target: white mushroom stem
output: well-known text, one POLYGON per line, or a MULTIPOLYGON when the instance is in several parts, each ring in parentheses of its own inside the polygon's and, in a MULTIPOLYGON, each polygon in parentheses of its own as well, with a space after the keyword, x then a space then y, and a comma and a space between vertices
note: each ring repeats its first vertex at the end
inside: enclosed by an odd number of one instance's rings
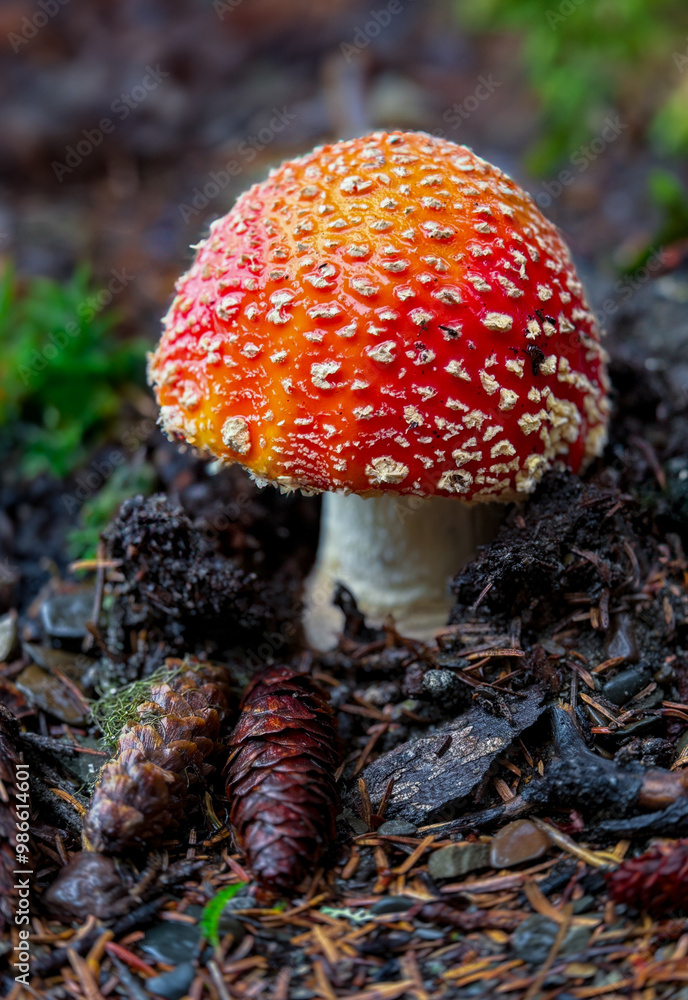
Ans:
POLYGON ((333 647, 344 617, 331 603, 336 582, 342 582, 354 595, 360 608, 370 623, 380 623, 391 613, 402 634, 430 640, 445 623, 452 604, 449 581, 475 552, 476 545, 494 535, 495 513, 502 515, 498 507, 483 504, 468 506, 457 500, 434 497, 424 499, 412 496, 364 498, 354 494, 324 494, 319 548, 316 563, 307 583, 304 622, 307 637, 313 648, 326 649, 333 647))

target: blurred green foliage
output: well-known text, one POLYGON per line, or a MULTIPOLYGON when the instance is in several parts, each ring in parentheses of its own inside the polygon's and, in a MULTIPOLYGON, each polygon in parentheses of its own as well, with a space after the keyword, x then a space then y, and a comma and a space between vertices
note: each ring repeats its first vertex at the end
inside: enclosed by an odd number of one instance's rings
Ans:
MULTIPOLYGON (((663 168, 655 168, 649 175, 649 192, 652 201, 662 213, 662 222, 653 240, 655 246, 667 246, 686 237, 688 233, 688 192, 678 177, 672 172, 663 168)), ((644 259, 639 262, 644 264, 644 259)))
POLYGON ((156 487, 157 475, 155 469, 150 464, 125 464, 114 468, 113 472, 100 489, 84 501, 79 513, 77 526, 68 534, 68 548, 71 559, 85 559, 94 558, 97 554, 99 536, 114 517, 125 499, 140 494, 149 495, 156 487))
POLYGON ((662 151, 674 153, 688 151, 688 6, 684 0, 483 0, 479 3, 458 0, 458 16, 465 28, 477 32, 511 29, 523 36, 523 65, 541 104, 544 136, 530 152, 528 166, 538 175, 551 170, 597 131, 605 115, 617 111, 633 130, 646 131, 662 151))
POLYGON ((34 278, 20 283, 9 263, 0 277, 0 461, 15 463, 19 474, 29 477, 45 471, 61 477, 80 465, 111 420, 120 412, 123 388, 130 383, 145 384, 145 343, 138 339, 119 340, 114 333, 118 315, 101 304, 113 297, 106 288, 92 288, 88 267, 79 267, 69 282, 63 284, 46 278, 34 278))

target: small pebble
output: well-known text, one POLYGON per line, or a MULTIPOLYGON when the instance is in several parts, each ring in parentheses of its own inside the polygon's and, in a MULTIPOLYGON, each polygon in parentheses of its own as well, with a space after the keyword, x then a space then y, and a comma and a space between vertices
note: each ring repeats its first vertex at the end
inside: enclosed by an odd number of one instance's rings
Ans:
POLYGON ((616 706, 622 706, 646 686, 650 679, 649 675, 643 670, 639 668, 633 668, 623 671, 606 682, 602 688, 602 692, 606 699, 616 706))
POLYGON ((610 739, 617 741, 633 736, 643 736, 657 734, 664 734, 666 727, 666 722, 661 716, 649 716, 648 717, 636 720, 621 728, 611 735, 610 739))
POLYGON ((16 626, 17 618, 16 612, 10 612, 0 618, 0 662, 6 661, 9 657, 15 645, 17 637, 17 630, 16 626))
POLYGON ((423 693, 435 702, 440 703, 443 708, 448 709, 456 707, 461 701, 463 694, 463 689, 461 683, 452 670, 440 669, 427 670, 423 677, 422 684, 423 693))
POLYGON ((392 897, 383 897, 369 908, 369 914, 379 916, 392 913, 404 912, 412 907, 418 900, 403 896, 396 896, 392 897))
POLYGON ((200 930, 198 926, 179 922, 165 921, 152 927, 146 934, 140 945, 142 950, 153 956, 156 960, 171 964, 175 964, 191 961, 196 955, 198 945, 200 938, 200 930))
POLYGON ((74 854, 67 865, 61 869, 56 879, 43 894, 43 903, 50 912, 64 920, 69 921, 76 917, 82 920, 89 914, 101 919, 107 919, 125 914, 131 907, 131 899, 122 883, 113 859, 94 852, 85 851, 74 854))
POLYGON ((628 613, 623 612, 614 616, 612 620, 612 633, 607 648, 607 654, 609 658, 622 657, 630 662, 638 662, 639 654, 632 618, 628 613))
POLYGON ((69 690, 62 681, 35 664, 30 664, 18 676, 15 680, 16 685, 32 704, 68 724, 82 724, 85 720, 84 711, 75 704, 74 698, 70 697, 69 690))
POLYGON ((92 618, 94 602, 94 592, 90 587, 73 593, 54 594, 41 605, 41 621, 46 633, 55 638, 83 638, 86 634, 86 623, 92 618))
POLYGON ((428 863, 428 869, 430 876, 434 879, 440 879, 453 878, 490 865, 490 845, 477 843, 468 843, 470 844, 453 845, 437 850, 431 854, 428 863))
POLYGON ((353 831, 355 835, 360 835, 367 832, 369 828, 363 819, 351 809, 347 807, 342 812, 341 817, 350 827, 353 831))
POLYGON ((550 849, 551 841, 548 835, 528 820, 517 820, 508 824, 497 833, 490 846, 490 865, 496 869, 507 868, 518 865, 524 862, 534 860, 544 855, 550 849))
POLYGON ((385 822, 378 828, 377 833, 384 835, 391 835, 409 837, 415 836, 417 832, 417 827, 413 824, 404 820, 390 820, 385 822))
MULTIPOLYGON (((218 927, 218 936, 221 941, 226 935, 231 934, 232 936, 231 948, 237 947, 244 939, 246 932, 243 923, 238 919, 225 907, 219 920, 218 927)), ((245 907, 248 904, 244 902, 245 907)))
POLYGON ((195 968, 192 962, 183 962, 175 968, 161 975, 146 980, 145 985, 146 991, 156 996, 160 996, 169 1000, 179 1000, 187 994, 195 975, 195 968))
MULTIPOLYGON (((521 923, 511 938, 511 946, 518 957, 532 965, 541 965, 548 956, 558 932, 558 924, 539 914, 534 914, 521 923)), ((569 928, 557 955, 562 956, 578 953, 586 947, 592 932, 591 928, 574 926, 569 928)))

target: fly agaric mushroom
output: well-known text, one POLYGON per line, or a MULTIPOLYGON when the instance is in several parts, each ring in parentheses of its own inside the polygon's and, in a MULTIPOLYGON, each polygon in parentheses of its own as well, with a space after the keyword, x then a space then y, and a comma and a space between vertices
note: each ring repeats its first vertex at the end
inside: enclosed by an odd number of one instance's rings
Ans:
MULTIPOLYGON (((240 462, 260 484, 324 493, 321 544, 309 592, 321 595, 321 619, 335 578, 349 586, 365 612, 380 617, 391 611, 403 629, 422 621, 424 630, 443 624, 448 606, 447 581, 476 546, 473 504, 524 500, 547 469, 557 463, 578 472, 604 447, 608 411, 605 353, 565 242, 516 182, 466 148, 424 133, 379 133, 322 147, 283 165, 242 195, 228 214, 213 223, 188 272, 180 280, 148 373, 156 391, 164 430, 228 462, 240 462)), ((310 614, 309 633, 322 643, 317 611, 310 614)))

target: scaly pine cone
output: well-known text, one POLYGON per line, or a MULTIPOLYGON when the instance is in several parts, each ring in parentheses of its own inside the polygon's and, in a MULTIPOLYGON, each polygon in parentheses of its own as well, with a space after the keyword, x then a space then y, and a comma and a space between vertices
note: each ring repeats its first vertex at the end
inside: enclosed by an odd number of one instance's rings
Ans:
POLYGON ((607 877, 610 896, 614 901, 654 915, 666 915, 675 910, 688 910, 688 838, 669 844, 657 845, 642 855, 625 861, 607 877))
POLYGON ((226 791, 231 803, 231 821, 237 842, 257 880, 269 889, 289 890, 295 887, 314 866, 335 834, 335 820, 339 807, 339 798, 334 775, 341 761, 341 753, 331 706, 326 695, 310 678, 280 665, 255 678, 244 695, 239 721, 230 738, 231 751, 226 770, 226 791))
POLYGON ((117 754, 101 771, 84 824, 84 832, 94 850, 109 854, 120 853, 126 850, 153 846, 175 831, 181 822, 195 807, 221 747, 217 742, 231 697, 231 677, 228 668, 204 664, 191 669, 190 662, 168 659, 165 664, 173 671, 181 668, 182 672, 154 686, 150 692, 150 700, 137 706, 139 718, 157 716, 152 724, 131 724, 126 726, 119 737, 117 754))

